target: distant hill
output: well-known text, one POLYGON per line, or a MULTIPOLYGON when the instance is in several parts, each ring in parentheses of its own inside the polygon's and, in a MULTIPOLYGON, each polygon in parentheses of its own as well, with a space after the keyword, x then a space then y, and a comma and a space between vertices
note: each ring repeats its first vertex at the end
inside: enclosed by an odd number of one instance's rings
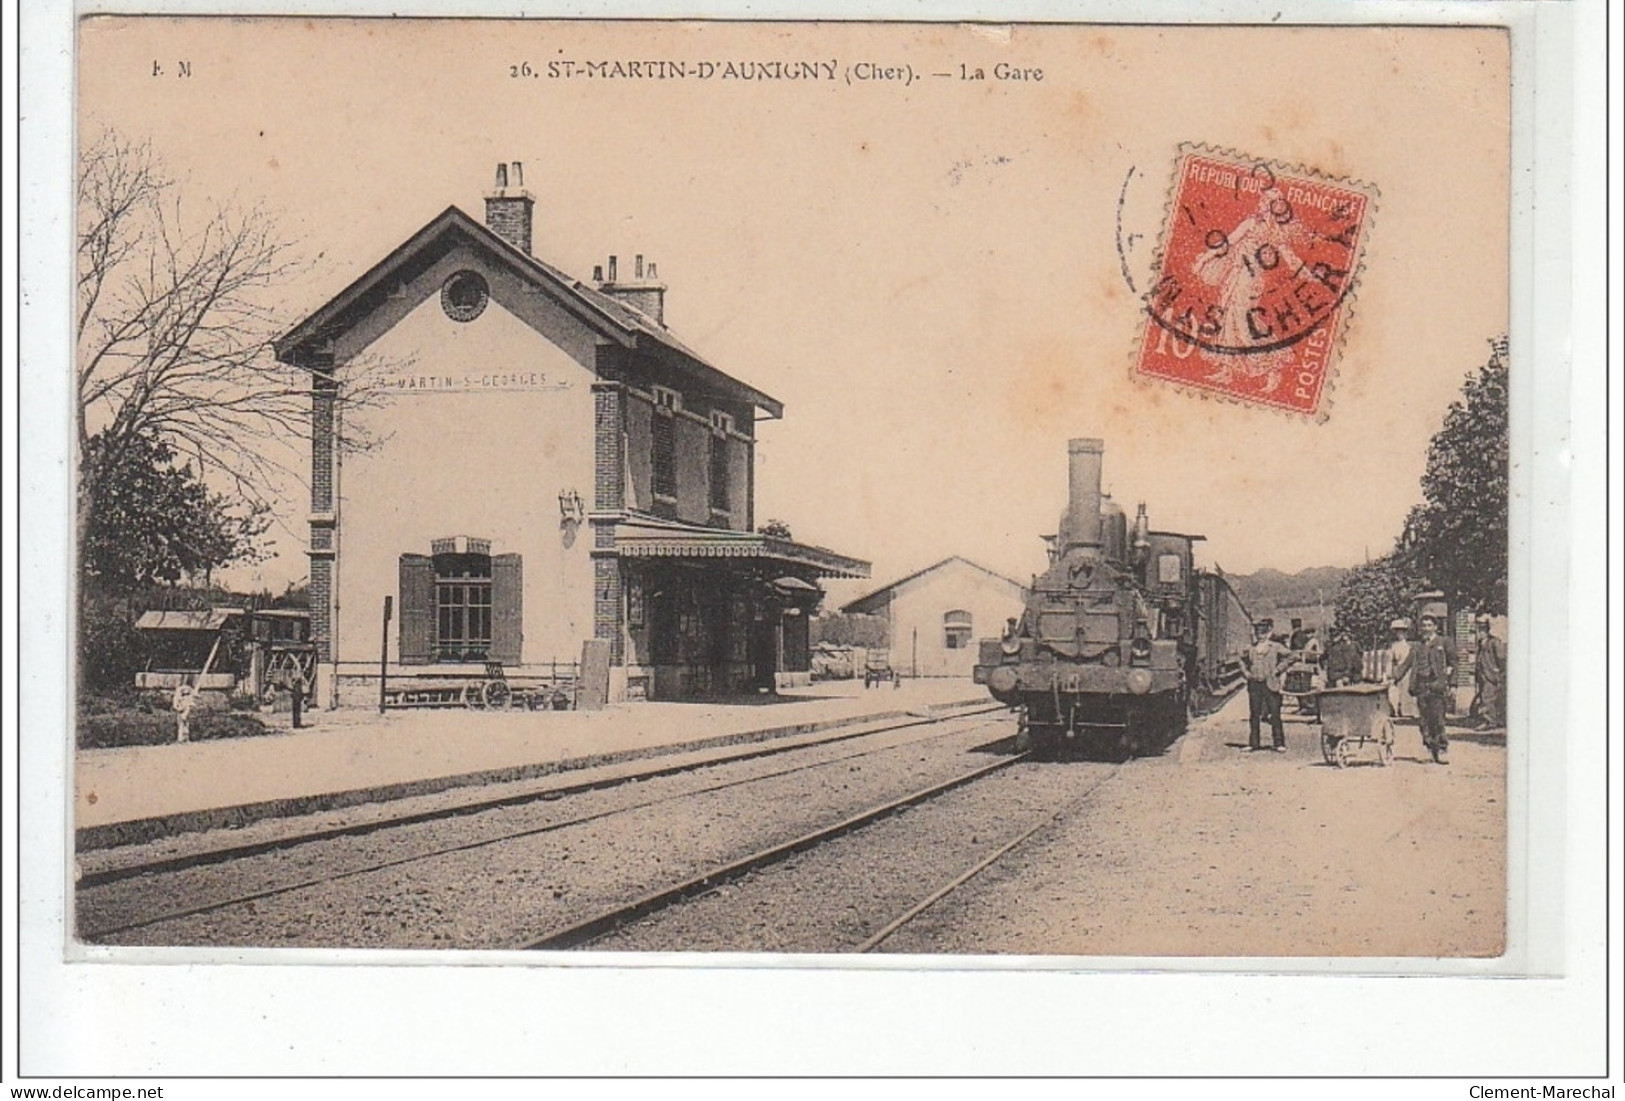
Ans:
POLYGON ((1290 575, 1270 567, 1247 575, 1227 574, 1229 582, 1249 611, 1255 615, 1297 615, 1312 624, 1319 620, 1314 610, 1323 605, 1329 618, 1341 581, 1351 570, 1341 567, 1312 567, 1290 575))

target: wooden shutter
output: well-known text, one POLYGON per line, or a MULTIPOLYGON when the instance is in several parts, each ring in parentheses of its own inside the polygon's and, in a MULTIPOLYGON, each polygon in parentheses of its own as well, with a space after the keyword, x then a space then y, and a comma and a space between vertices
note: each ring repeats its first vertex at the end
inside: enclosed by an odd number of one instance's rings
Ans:
POLYGON ((516 553, 492 556, 492 633, 491 660, 509 664, 521 663, 522 639, 522 571, 521 556, 516 553))
POLYGON ((432 661, 436 613, 436 585, 432 558, 424 555, 402 554, 399 561, 399 660, 401 664, 425 664, 432 661))

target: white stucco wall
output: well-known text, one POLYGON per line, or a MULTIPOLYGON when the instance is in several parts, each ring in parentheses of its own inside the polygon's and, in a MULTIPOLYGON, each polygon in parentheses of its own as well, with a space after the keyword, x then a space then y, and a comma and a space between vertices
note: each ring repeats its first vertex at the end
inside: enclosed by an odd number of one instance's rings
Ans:
POLYGON ((904 675, 970 677, 977 653, 977 639, 999 636, 1008 617, 1022 615, 1023 603, 1020 586, 956 559, 894 588, 888 607, 892 666, 904 675), (971 642, 965 649, 949 650, 945 645, 944 614, 951 610, 970 611, 972 618, 971 642))
MULTIPOLYGON (((385 408, 346 411, 350 424, 386 438, 374 451, 344 456, 337 478, 338 545, 334 657, 339 663, 377 662, 383 596, 397 593, 400 554, 429 554, 432 539, 462 535, 490 539, 493 553, 523 555, 523 661, 576 660, 592 629, 591 529, 584 523, 572 531, 560 526, 559 494, 572 489, 591 509, 594 476, 592 371, 506 308, 501 299, 526 308, 493 273, 491 300, 478 318, 462 324, 445 316, 437 289, 446 268, 475 265, 455 258, 429 277, 436 289, 365 349, 344 349, 345 357, 364 350, 367 360, 392 364, 384 380, 453 379, 423 388, 395 386, 385 408)), ((398 660, 398 616, 390 631, 389 659, 398 660)))

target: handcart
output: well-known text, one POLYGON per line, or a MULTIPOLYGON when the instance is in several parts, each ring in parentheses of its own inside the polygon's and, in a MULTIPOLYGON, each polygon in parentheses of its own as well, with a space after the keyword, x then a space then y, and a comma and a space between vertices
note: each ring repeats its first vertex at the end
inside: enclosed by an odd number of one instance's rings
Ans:
POLYGON ((866 689, 879 685, 889 683, 894 687, 900 686, 900 677, 891 664, 890 654, 889 650, 871 649, 866 652, 864 675, 864 685, 866 689))
POLYGON ((1355 684, 1347 686, 1322 689, 1318 695, 1320 719, 1322 723, 1321 750, 1327 764, 1346 769, 1357 753, 1369 747, 1375 750, 1377 764, 1385 767, 1393 761, 1394 730, 1387 687, 1382 684, 1355 684))

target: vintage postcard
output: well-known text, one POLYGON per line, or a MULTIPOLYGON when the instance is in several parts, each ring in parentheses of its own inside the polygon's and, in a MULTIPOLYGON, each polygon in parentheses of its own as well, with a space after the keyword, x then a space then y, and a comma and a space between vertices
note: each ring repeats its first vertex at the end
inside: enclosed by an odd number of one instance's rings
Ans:
POLYGON ((69 953, 360 950, 512 952, 509 963, 721 954, 1022 960, 1024 966, 1240 966, 1495 970, 1515 943, 1507 767, 1528 735, 1520 620, 1508 601, 1509 395, 1528 364, 1510 326, 1511 42, 1505 27, 1207 26, 93 16, 78 23, 74 471, 77 548, 69 953))

